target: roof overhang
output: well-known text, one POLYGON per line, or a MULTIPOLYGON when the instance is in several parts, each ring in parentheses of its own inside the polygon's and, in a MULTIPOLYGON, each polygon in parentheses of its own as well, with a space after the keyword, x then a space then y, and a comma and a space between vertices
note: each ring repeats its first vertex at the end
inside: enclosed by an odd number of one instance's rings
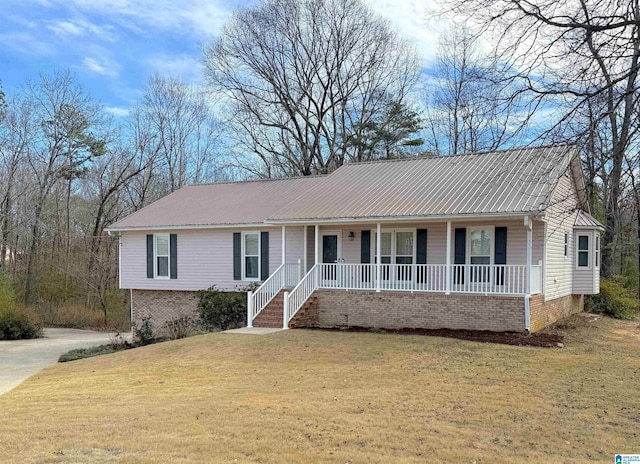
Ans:
POLYGON ((110 233, 115 232, 122 232, 147 231, 168 230, 185 230, 208 229, 221 229, 244 228, 257 228, 264 227, 266 223, 238 223, 236 224, 205 224, 197 225, 199 224, 191 225, 157 225, 141 227, 126 227, 106 228, 105 230, 110 233))
POLYGON ((537 213, 529 212, 513 212, 509 213, 494 213, 446 215, 418 216, 399 216, 377 217, 355 218, 323 218, 266 220, 265 224, 294 226, 322 224, 332 225, 335 224, 353 224, 401 222, 426 222, 459 221, 463 220, 480 221, 490 219, 519 219, 525 216, 537 217, 537 213))

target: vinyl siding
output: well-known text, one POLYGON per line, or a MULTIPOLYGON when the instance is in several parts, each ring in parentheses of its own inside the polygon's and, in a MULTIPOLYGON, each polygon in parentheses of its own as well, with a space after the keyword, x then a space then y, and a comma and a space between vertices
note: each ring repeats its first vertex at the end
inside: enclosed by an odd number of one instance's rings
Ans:
POLYGON ((297 264, 299 259, 302 263, 304 260, 304 226, 298 227, 286 227, 286 264, 297 264))
POLYGON ((575 210, 578 203, 578 198, 574 183, 567 170, 567 175, 562 175, 552 196, 551 203, 545 216, 547 222, 546 235, 547 244, 546 251, 545 301, 565 296, 572 294, 572 283, 575 265, 575 247, 573 227, 577 214, 575 210), (564 235, 566 231, 569 235, 568 256, 564 257, 564 235))
MULTIPOLYGON (((121 232, 121 288, 145 290, 178 290, 191 291, 205 289, 213 285, 224 290, 232 290, 246 285, 250 282, 233 280, 233 246, 232 241, 233 233, 243 231, 232 229, 199 229, 193 230, 171 231, 178 234, 178 279, 147 279, 146 274, 146 234, 163 232, 163 230, 143 232, 121 232)), ((244 229, 244 231, 269 231, 269 268, 271 274, 281 263, 281 227, 275 228, 244 229)), ((291 253, 291 259, 297 261, 296 254, 291 253)), ((292 232, 292 237, 296 238, 296 233, 292 232)))

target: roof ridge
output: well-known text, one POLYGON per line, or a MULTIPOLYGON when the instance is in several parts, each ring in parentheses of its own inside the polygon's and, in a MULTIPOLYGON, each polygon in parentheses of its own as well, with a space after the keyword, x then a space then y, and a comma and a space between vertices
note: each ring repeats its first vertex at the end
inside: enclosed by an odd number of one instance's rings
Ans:
POLYGON ((187 185, 183 188, 189 187, 193 187, 212 186, 217 185, 240 184, 251 183, 266 182, 285 181, 301 179, 309 179, 327 177, 329 174, 314 174, 316 175, 303 176, 305 175, 300 176, 286 177, 288 176, 269 178, 248 179, 235 181, 228 181, 212 182, 202 183, 187 185))
POLYGON ((551 148, 568 148, 575 147, 575 144, 571 143, 551 143, 546 145, 528 146, 516 147, 492 150, 486 150, 445 155, 430 154, 406 158, 382 159, 363 161, 358 161, 345 163, 346 166, 355 166, 362 165, 401 162, 416 161, 430 159, 442 159, 458 157, 468 157, 481 155, 494 154, 532 149, 533 150, 539 150, 551 148))

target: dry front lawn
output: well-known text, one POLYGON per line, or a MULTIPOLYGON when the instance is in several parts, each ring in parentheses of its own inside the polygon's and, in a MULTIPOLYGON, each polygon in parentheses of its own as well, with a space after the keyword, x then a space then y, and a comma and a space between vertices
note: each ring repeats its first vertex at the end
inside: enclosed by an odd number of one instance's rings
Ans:
POLYGON ((604 319, 587 325, 582 315, 575 329, 566 329, 567 345, 563 350, 485 344, 435 337, 294 330, 263 336, 212 334, 59 365, 46 370, 0 398, 0 462, 55 463, 145 463, 149 462, 206 463, 388 463, 613 462, 614 453, 640 453, 640 331, 638 324, 604 319))

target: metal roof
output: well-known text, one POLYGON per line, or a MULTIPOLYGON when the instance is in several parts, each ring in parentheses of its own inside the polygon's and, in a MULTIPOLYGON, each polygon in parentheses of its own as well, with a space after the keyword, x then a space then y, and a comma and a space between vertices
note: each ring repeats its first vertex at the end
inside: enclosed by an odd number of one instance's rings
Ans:
MULTIPOLYGON (((577 185, 582 179, 575 149, 569 146, 548 146, 452 156, 436 156, 399 160, 346 164, 327 176, 212 184, 185 187, 157 201, 110 226, 111 231, 134 229, 208 227, 270 223, 289 223, 328 220, 360 220, 368 218, 422 218, 450 216, 536 214, 546 210, 559 179, 571 162, 573 175, 577 185)), ((578 193, 584 195, 578 187, 578 193)))
POLYGON ((317 176, 269 180, 209 184, 184 187, 166 196, 113 224, 107 229, 113 231, 133 229, 221 226, 239 224, 260 224, 293 199, 298 197, 321 182, 323 178, 317 176))
POLYGON ((575 228, 587 228, 591 229, 595 228, 599 229, 604 230, 604 226, 596 219, 588 213, 579 209, 574 225, 575 228))
POLYGON ((566 171, 572 157, 576 155, 575 148, 568 146, 548 146, 452 156, 436 156, 421 158, 344 165, 268 219, 275 222, 288 222, 314 220, 401 217, 457 216, 485 214, 506 214, 539 213, 545 210, 560 176, 566 171))

